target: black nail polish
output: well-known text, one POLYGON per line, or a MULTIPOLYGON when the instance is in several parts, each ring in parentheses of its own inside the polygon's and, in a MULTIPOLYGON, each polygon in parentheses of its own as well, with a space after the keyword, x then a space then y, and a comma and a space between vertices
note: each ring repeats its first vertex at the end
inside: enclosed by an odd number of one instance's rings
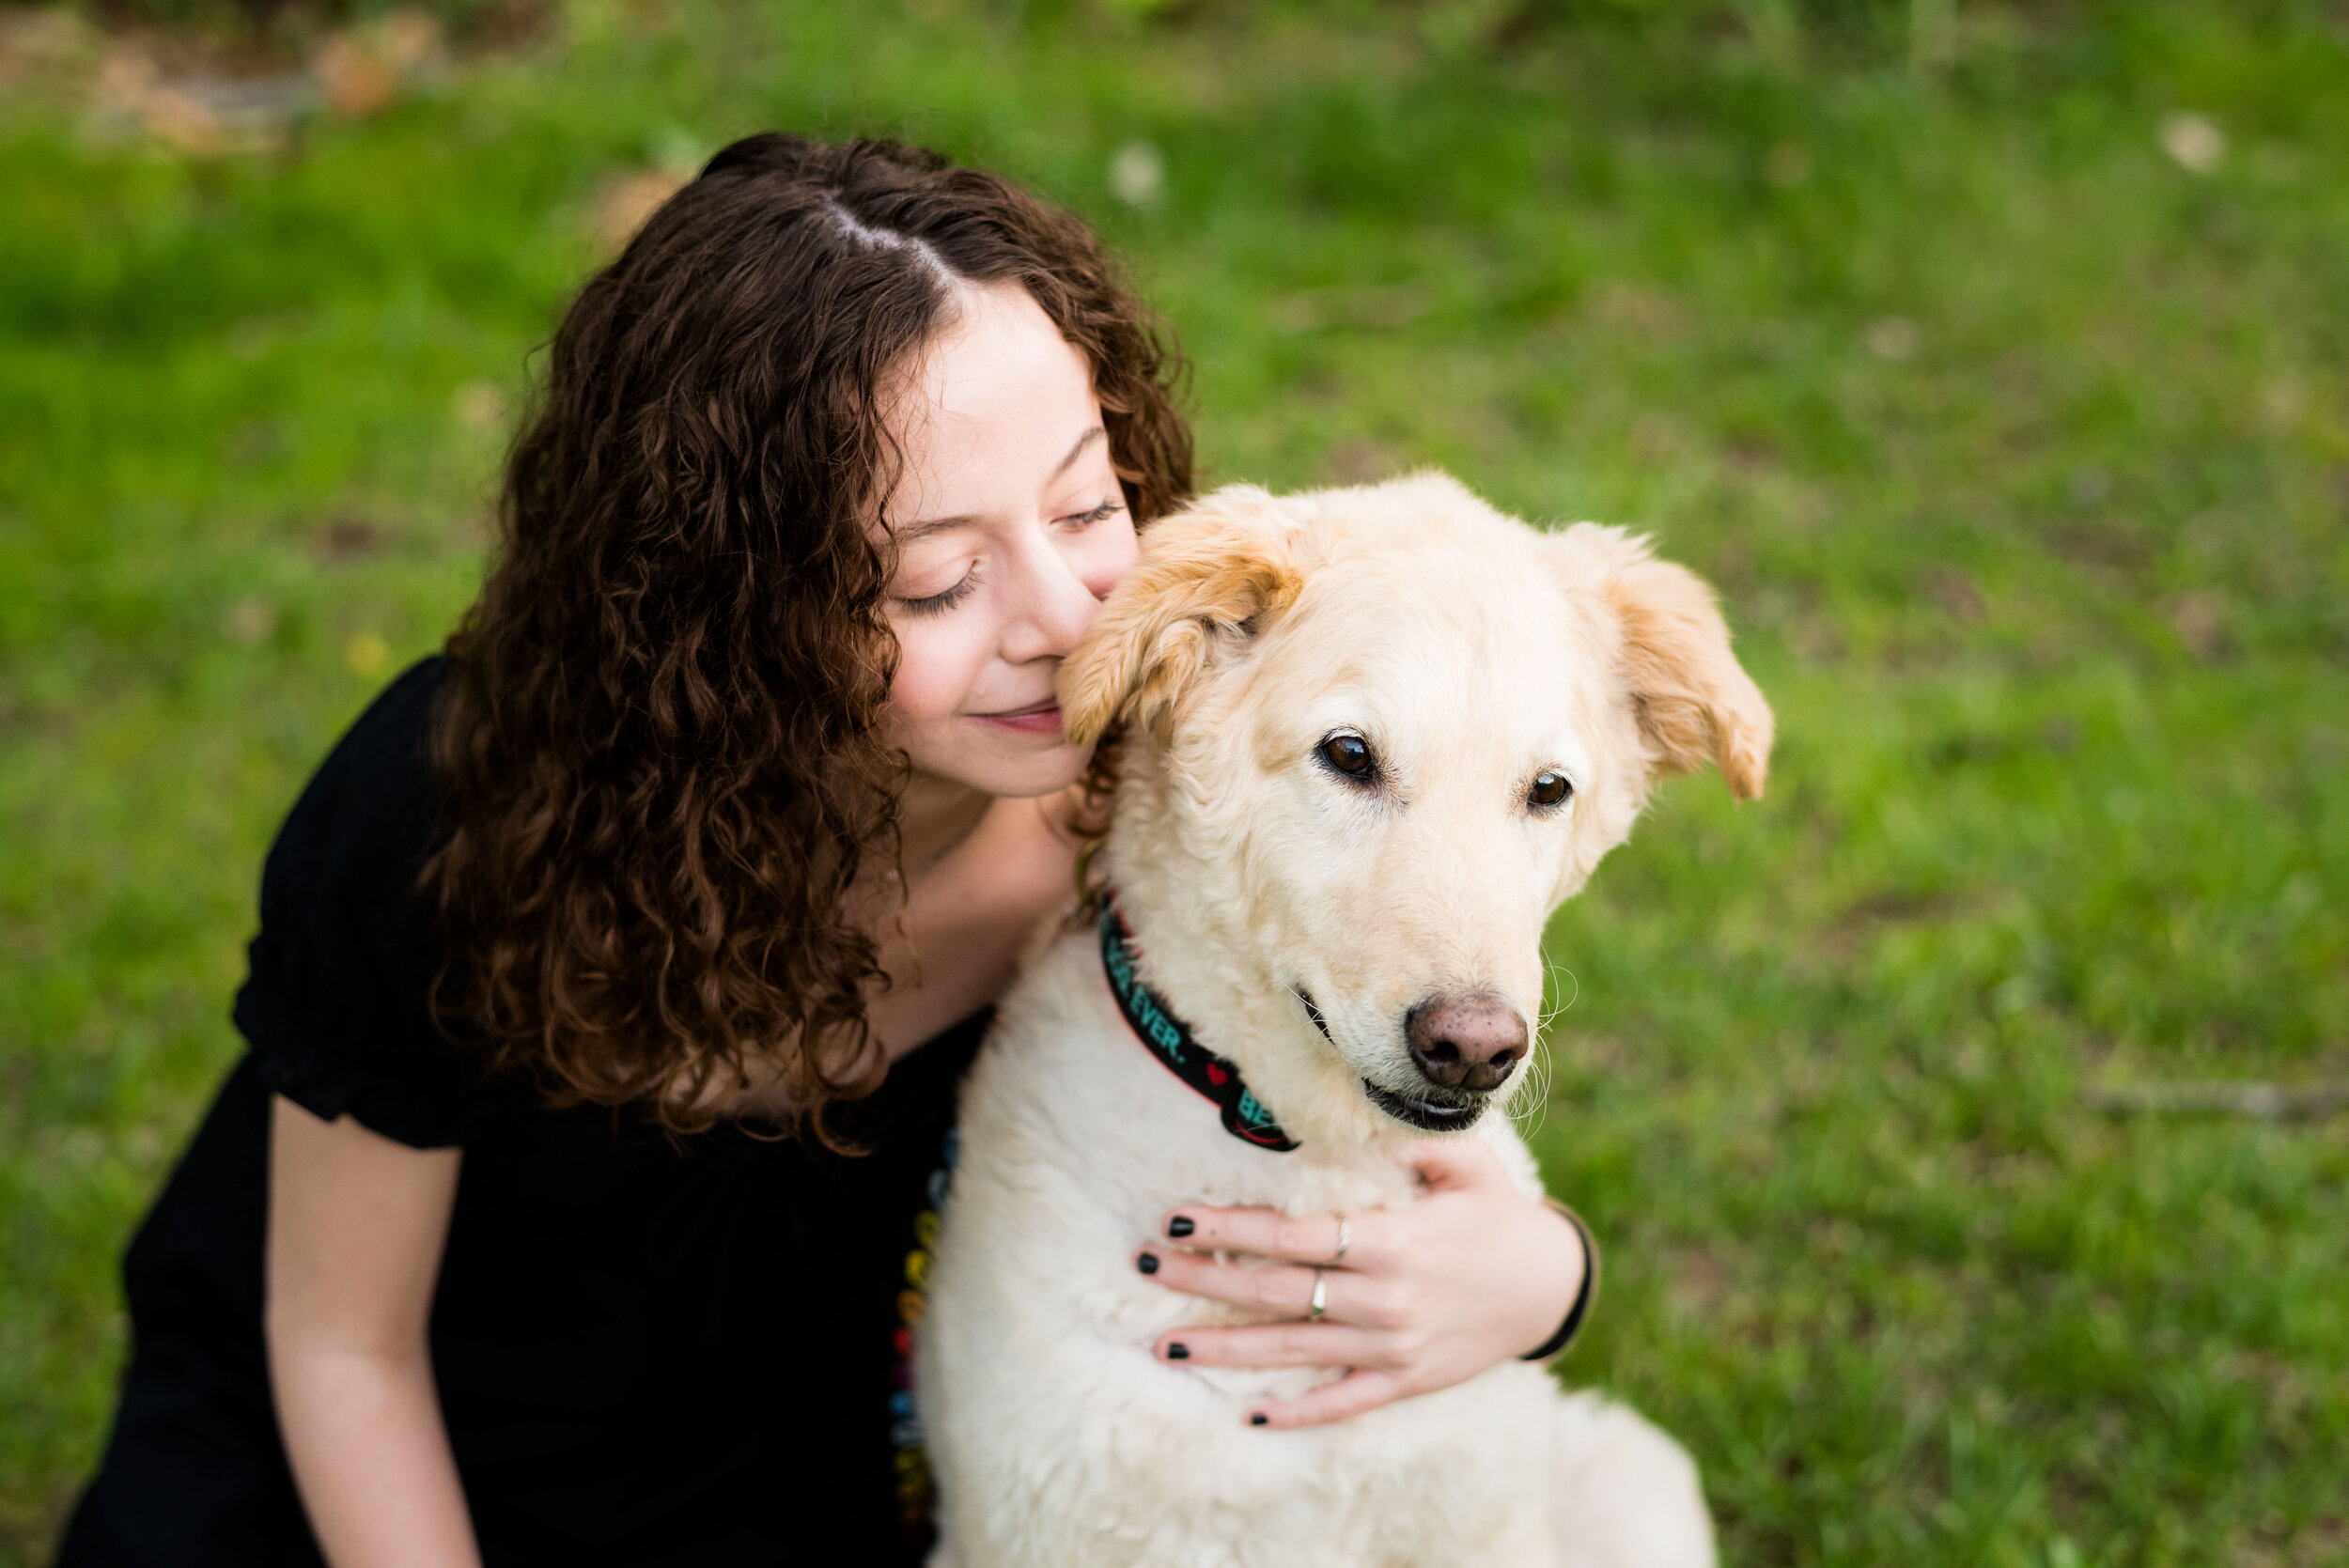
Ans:
POLYGON ((1188 1359, 1190 1354, 1187 1346, 1179 1342, 1167 1345, 1165 1352, 1166 1358, 1170 1360, 1181 1360, 1188 1359))
POLYGON ((1156 1275, 1159 1266, 1159 1261, 1156 1255, 1144 1251, 1139 1256, 1136 1266, 1143 1275, 1156 1275))
POLYGON ((1187 1237, 1194 1234, 1196 1228, 1194 1222, 1190 1217, 1177 1216, 1169 1219, 1166 1226, 1166 1233, 1169 1237, 1177 1239, 1187 1237))
POLYGON ((1268 1424, 1268 1418, 1264 1412, 1254 1412, 1250 1415, 1250 1424, 1260 1427, 1268 1424))

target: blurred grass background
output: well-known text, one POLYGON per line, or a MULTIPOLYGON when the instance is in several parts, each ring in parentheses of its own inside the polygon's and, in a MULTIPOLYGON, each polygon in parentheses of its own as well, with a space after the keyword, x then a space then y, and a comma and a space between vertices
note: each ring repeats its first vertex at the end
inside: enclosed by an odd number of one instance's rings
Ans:
POLYGON ((122 1343, 116 1256, 238 1046, 226 1021, 263 849, 308 769, 389 673, 437 644, 477 581, 494 470, 555 312, 646 190, 751 129, 901 134, 1016 174, 1103 226, 1192 353, 1206 477, 1301 485, 1439 462, 1527 516, 1633 521, 1715 581, 1783 728, 1769 800, 1734 812, 1710 779, 1678 784, 1552 932, 1564 1001, 1536 1146, 1609 1245, 1608 1301, 1566 1372, 1635 1400, 1699 1455, 1734 1562, 1828 1564, 2344 1563, 2349 1542, 2349 1118, 2126 1114, 2097 1102, 2114 1085, 2349 1079, 2349 7, 2306 3, 1659 0, 747 3, 597 0, 393 16, 156 5, 163 8, 0 13, 0 1563, 39 1563, 102 1437, 122 1343))

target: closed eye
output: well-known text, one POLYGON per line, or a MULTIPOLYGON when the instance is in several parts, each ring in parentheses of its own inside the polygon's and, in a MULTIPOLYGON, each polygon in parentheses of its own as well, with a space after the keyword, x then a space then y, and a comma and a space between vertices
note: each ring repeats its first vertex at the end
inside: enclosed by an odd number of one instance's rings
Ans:
POLYGON ((1064 525, 1081 530, 1104 520, 1126 509, 1122 497, 1114 497, 1088 511, 1066 516, 1057 520, 1064 525))
POLYGON ((899 598, 896 602, 902 612, 914 616, 937 615, 950 610, 968 597, 976 588, 979 573, 975 562, 959 581, 943 592, 919 598, 899 598))

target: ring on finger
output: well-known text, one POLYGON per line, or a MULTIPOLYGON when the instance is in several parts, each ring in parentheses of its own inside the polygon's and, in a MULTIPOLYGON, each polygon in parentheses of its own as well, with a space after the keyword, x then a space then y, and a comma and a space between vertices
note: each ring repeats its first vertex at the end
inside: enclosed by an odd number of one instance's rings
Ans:
POLYGON ((1323 1268, 1317 1267, 1313 1270, 1314 1281, 1308 1313, 1309 1321, 1320 1321, 1325 1315, 1327 1311, 1326 1280, 1323 1268))
POLYGON ((1347 1218, 1343 1214, 1336 1215, 1338 1229, 1336 1248, 1329 1262, 1331 1266, 1343 1262, 1350 1247, 1350 1227, 1347 1218))

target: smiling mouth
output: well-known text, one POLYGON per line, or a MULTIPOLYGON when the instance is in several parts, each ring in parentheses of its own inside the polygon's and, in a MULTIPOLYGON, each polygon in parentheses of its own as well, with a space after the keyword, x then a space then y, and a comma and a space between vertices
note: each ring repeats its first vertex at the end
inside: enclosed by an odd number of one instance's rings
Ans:
POLYGON ((1056 700, 1049 700, 1022 709, 971 715, 975 719, 992 724, 1032 734, 1058 734, 1061 728, 1061 710, 1056 700))

